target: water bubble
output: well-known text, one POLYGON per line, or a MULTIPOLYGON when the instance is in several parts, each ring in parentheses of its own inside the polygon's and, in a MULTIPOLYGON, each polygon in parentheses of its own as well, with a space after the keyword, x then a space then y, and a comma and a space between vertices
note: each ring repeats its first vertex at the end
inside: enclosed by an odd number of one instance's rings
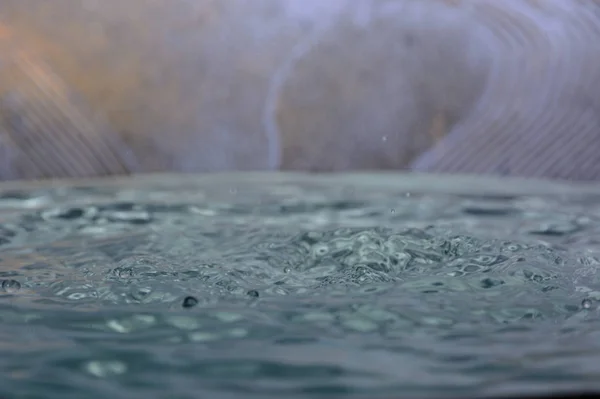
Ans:
POLYGON ((88 296, 87 294, 79 292, 75 292, 77 293, 73 293, 67 296, 68 299, 73 300, 81 300, 87 298, 88 296))
POLYGON ((584 299, 581 304, 581 307, 584 309, 591 309, 592 305, 593 304, 591 299, 584 299))
POLYGON ((326 244, 325 244, 320 243, 313 246, 313 253, 317 256, 324 256, 329 253, 330 249, 326 244))
POLYGON ((142 302, 147 298, 149 297, 152 292, 152 290, 151 289, 147 287, 143 287, 133 291, 131 294, 131 296, 134 300, 142 302))
POLYGON ((192 296, 188 296, 184 298, 182 305, 183 308, 191 308, 197 305, 198 303, 198 299, 192 296))
POLYGON ((286 267, 283 269, 284 273, 289 273, 291 272, 291 268, 290 267, 286 267))
POLYGON ((258 298, 259 296, 259 292, 255 290, 249 290, 247 293, 247 295, 251 297, 258 298))
POLYGON ((1 287, 4 292, 8 293, 12 293, 16 292, 21 289, 21 285, 18 281, 10 279, 12 280, 2 280, 1 287))
POLYGON ((132 268, 126 267, 118 267, 113 270, 114 275, 115 275, 120 278, 129 278, 134 276, 134 272, 132 268))

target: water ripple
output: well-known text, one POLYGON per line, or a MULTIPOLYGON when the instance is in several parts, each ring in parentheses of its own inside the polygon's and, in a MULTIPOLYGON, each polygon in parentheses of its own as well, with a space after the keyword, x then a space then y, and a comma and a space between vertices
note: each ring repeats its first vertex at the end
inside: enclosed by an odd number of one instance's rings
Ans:
POLYGON ((214 183, 182 189, 158 184, 126 189, 119 186, 42 188, 0 194, 0 365, 5 372, 0 378, 0 396, 47 397, 198 397, 282 397, 384 397, 402 391, 406 397, 447 397, 600 388, 600 291, 599 266, 600 208, 594 195, 459 195, 400 190, 384 184, 378 190, 345 184, 293 184, 293 180, 257 186, 240 184, 233 190, 214 183))

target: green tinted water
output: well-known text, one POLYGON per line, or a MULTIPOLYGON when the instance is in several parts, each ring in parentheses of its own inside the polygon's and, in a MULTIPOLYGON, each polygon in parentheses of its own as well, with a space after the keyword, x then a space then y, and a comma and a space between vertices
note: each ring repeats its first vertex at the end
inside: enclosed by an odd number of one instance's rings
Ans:
POLYGON ((157 176, 96 185, 6 186, 0 193, 0 397, 63 398, 161 398, 472 397, 600 388, 600 190, 534 182, 371 175, 310 176, 282 175, 213 175, 198 177, 157 176))

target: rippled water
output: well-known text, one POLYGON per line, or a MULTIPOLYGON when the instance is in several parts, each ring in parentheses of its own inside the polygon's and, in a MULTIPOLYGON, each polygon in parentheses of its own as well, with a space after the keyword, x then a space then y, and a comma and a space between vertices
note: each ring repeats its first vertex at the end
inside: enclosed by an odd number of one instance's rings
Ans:
POLYGON ((160 176, 93 185, 6 186, 0 193, 0 397, 87 398, 155 398, 472 397, 600 388, 600 191, 544 183, 374 175, 309 176, 281 175, 219 175, 191 178, 160 176))

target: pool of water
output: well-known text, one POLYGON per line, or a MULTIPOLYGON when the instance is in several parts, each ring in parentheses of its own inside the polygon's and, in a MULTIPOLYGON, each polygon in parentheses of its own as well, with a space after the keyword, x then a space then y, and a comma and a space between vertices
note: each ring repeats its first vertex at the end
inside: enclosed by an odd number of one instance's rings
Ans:
POLYGON ((478 397, 600 389, 600 188, 534 181, 380 174, 314 175, 286 174, 217 174, 201 176, 160 175, 110 181, 0 184, 0 398, 297 398, 478 397))

